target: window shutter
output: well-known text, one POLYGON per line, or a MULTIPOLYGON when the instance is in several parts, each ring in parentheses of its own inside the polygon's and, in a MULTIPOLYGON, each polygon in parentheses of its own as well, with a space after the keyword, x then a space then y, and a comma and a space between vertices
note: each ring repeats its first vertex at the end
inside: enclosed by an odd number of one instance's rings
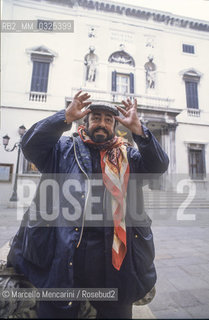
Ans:
POLYGON ((187 108, 193 108, 198 109, 198 96, 197 87, 197 83, 192 81, 187 81, 185 82, 186 88, 186 94, 187 104, 187 108))
POLYGON ((116 91, 116 71, 113 71, 112 74, 112 91, 116 91))
POLYGON ((198 107, 198 96, 197 87, 197 83, 193 82, 193 87, 192 85, 193 90, 194 100, 194 108, 198 109, 199 105, 198 107))
POLYGON ((187 53, 194 54, 194 46, 192 45, 183 44, 182 48, 183 50, 183 52, 187 53))
POLYGON ((42 78, 41 87, 42 91, 40 92, 47 92, 48 82, 49 67, 49 63, 41 63, 43 64, 42 69, 42 78))
POLYGON ((133 95, 134 91, 134 74, 132 73, 130 73, 130 93, 132 93, 133 95))
POLYGON ((33 64, 33 69, 31 85, 31 91, 34 92, 47 92, 48 81, 49 69, 49 63, 47 62, 42 62, 34 61, 33 64))

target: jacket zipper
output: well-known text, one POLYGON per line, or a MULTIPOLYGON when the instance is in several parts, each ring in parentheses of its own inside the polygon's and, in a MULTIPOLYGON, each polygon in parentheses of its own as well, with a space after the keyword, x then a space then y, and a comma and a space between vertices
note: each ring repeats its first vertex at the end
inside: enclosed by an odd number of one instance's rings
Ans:
POLYGON ((75 145, 75 140, 74 142, 74 152, 76 160, 77 163, 81 171, 83 172, 87 179, 88 183, 88 189, 86 198, 84 207, 82 223, 82 226, 79 240, 77 245, 76 248, 78 248, 81 242, 83 234, 84 227, 85 215, 87 203, 89 195, 90 186, 90 182, 89 178, 87 174, 82 168, 77 157, 77 155, 75 145))
POLYGON ((104 190, 103 201, 103 211, 104 213, 104 208, 106 208, 105 204, 106 190, 107 190, 105 186, 104 190))

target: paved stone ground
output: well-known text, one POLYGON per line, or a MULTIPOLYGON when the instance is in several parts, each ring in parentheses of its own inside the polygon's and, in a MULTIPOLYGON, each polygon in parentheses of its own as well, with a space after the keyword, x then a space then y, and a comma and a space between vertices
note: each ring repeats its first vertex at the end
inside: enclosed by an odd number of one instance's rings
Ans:
MULTIPOLYGON (((197 226, 195 222, 193 227, 192 225, 183 226, 180 222, 179 227, 166 226, 160 227, 153 227, 153 231, 155 240, 156 254, 156 258, 155 262, 158 275, 158 279, 156 287, 157 293, 155 299, 148 305, 156 318, 165 319, 204 319, 209 318, 209 231, 208 222, 205 226, 197 226)), ((209 210, 204 210, 199 214, 206 215, 205 220, 209 221, 209 210)))
POLYGON ((20 226, 20 221, 17 221, 17 209, 13 208, 8 208, 1 206, 0 207, 0 248, 8 241, 13 237, 18 229, 19 224, 20 226))
MULTIPOLYGON (((156 251, 156 258, 155 262, 158 275, 158 279, 156 287, 157 293, 153 301, 147 306, 133 306, 133 319, 149 319, 153 318, 164 319, 205 319, 209 318, 209 226, 209 210, 200 210, 199 215, 204 217, 205 225, 201 223, 198 225, 197 221, 193 223, 179 223, 179 226, 166 225, 160 226, 157 224, 153 223, 153 229, 156 251)), ((1 223, 0 232, 0 249, 0 257, 6 253, 8 249, 6 244, 15 233, 18 227, 19 223, 14 223, 16 213, 14 209, 10 209, 0 208, 0 219, 1 223)), ((195 213, 198 214, 196 209, 195 213)))

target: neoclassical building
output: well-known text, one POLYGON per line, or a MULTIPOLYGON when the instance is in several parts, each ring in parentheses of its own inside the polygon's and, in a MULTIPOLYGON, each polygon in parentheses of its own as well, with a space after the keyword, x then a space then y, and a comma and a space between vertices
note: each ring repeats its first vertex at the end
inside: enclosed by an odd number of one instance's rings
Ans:
MULTIPOLYGON (((169 156, 170 164, 167 177, 183 176, 198 184, 198 188, 205 191, 208 187, 209 165, 209 102, 208 96, 209 84, 209 66, 208 61, 209 39, 209 22, 175 15, 171 13, 115 3, 114 1, 74 0, 57 1, 53 0, 4 0, 3 5, 3 19, 7 20, 2 35, 2 51, 1 134, 11 136, 9 147, 19 140, 17 129, 22 125, 28 128, 37 121, 67 106, 77 91, 81 89, 90 93, 92 101, 100 100, 121 105, 121 101, 128 97, 137 98, 139 116, 143 122, 155 135, 169 156)), ((16 170, 17 152, 6 152, 1 144, 1 190, 0 203, 8 203, 14 180, 4 178, 4 170, 16 170)), ((35 167, 20 154, 18 169, 18 181, 28 178, 36 181, 39 176, 35 167)), ((165 177, 154 186, 159 189, 175 188, 175 183, 165 177)), ((124 127, 119 126, 116 133, 133 143, 131 135, 124 127)), ((78 124, 76 122, 68 135, 74 132, 78 124)))

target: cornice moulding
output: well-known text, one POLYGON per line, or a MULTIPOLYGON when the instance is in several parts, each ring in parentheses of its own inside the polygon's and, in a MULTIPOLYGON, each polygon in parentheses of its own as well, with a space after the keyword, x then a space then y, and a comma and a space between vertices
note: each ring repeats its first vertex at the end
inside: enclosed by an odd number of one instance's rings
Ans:
MULTIPOLYGON (((155 22, 170 26, 182 28, 186 28, 198 31, 209 32, 209 22, 204 20, 195 19, 174 14, 164 11, 160 11, 153 9, 143 8, 139 6, 128 5, 121 3, 115 3, 114 1, 110 1, 104 0, 105 1, 83 0, 62 0, 61 2, 57 0, 44 0, 47 2, 64 6, 79 8, 80 7, 84 9, 99 11, 102 11, 107 13, 111 13, 123 16, 131 17, 145 21, 153 20, 155 22)), ((40 2, 39 0, 36 1, 40 2)))

